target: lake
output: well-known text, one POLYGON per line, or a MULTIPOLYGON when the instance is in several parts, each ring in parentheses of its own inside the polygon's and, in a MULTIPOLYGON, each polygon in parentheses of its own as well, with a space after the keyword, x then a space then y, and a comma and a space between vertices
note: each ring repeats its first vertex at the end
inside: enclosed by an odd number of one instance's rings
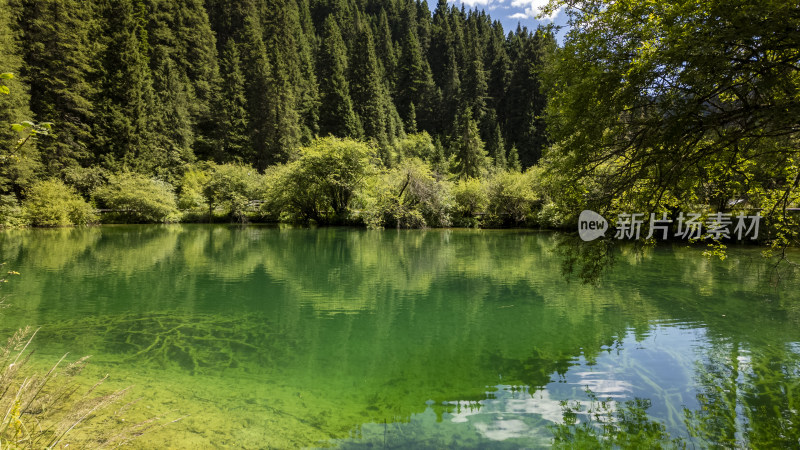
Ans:
POLYGON ((184 418, 133 442, 139 447, 182 447, 507 448, 550 447, 555 439, 601 439, 604 416, 608 439, 652 444, 653 440, 698 446, 793 447, 800 445, 800 285, 791 273, 778 282, 755 248, 731 248, 725 261, 707 259, 697 250, 669 244, 640 253, 623 246, 613 269, 595 287, 564 279, 556 250, 559 234, 530 231, 458 230, 384 230, 203 225, 173 225, 18 230, 0 233, 0 253, 6 269, 21 272, 3 286, 2 329, 6 336, 22 325, 42 327, 34 341, 36 361, 51 365, 63 354, 92 356, 84 375, 92 382, 107 373, 109 387, 131 386, 132 418, 167 414, 184 418))

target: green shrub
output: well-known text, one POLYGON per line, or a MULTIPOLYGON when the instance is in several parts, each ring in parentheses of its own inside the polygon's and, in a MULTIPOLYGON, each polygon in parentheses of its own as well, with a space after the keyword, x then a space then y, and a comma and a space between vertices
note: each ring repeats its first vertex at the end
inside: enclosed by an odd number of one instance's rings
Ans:
POLYGON ((91 223, 97 220, 94 208, 78 195, 74 189, 67 186, 59 180, 51 179, 34 183, 27 191, 27 197, 23 204, 23 208, 28 222, 35 226, 45 226, 49 227, 60 226, 81 225, 91 223))
POLYGON ((148 178, 140 174, 128 172, 110 176, 108 184, 96 190, 94 195, 100 205, 116 211, 110 214, 109 218, 113 221, 119 219, 125 222, 144 223, 174 222, 180 219, 173 186, 163 181, 148 178))
POLYGON ((535 179, 536 173, 533 169, 523 173, 513 171, 498 173, 487 182, 488 192, 487 223, 498 226, 516 226, 535 222, 535 214, 536 206, 540 201, 540 197, 535 191, 535 179))
POLYGON ((427 161, 434 155, 435 149, 433 141, 431 137, 428 133, 423 131, 423 132, 415 134, 409 134, 404 138, 398 139, 395 145, 398 154, 403 158, 416 158, 427 161))
POLYGON ((451 224, 449 212, 451 208, 450 184, 436 179, 428 166, 418 158, 411 158, 405 160, 394 168, 369 177, 363 189, 359 192, 357 204, 360 209, 360 217, 369 228, 397 227, 402 228, 445 227, 451 224))
POLYGON ((17 228, 26 226, 28 223, 27 218, 15 195, 11 194, 0 196, 0 225, 3 228, 17 228))
POLYGON ((203 191, 204 186, 208 183, 212 175, 212 170, 204 165, 202 166, 196 166, 186 170, 182 178, 178 200, 178 208, 186 210, 201 210, 205 213, 208 207, 203 191))
POLYGON ((340 223, 349 219, 350 203, 355 194, 359 190, 374 167, 375 152, 373 148, 364 143, 352 140, 327 137, 313 142, 310 146, 301 148, 298 159, 283 166, 273 174, 273 181, 285 192, 274 197, 278 199, 273 205, 291 218, 307 221, 311 220, 322 223, 340 223))
POLYGON ((209 211, 213 215, 216 210, 220 210, 227 216, 239 221, 245 221, 251 200, 259 200, 263 198, 265 188, 264 177, 249 165, 232 164, 212 165, 208 175, 198 174, 191 175, 197 178, 197 183, 202 186, 202 193, 209 211))
POLYGON ((454 214, 458 224, 473 226, 477 224, 475 215, 479 213, 484 213, 488 204, 488 198, 486 186, 478 178, 467 178, 458 181, 453 185, 454 214))

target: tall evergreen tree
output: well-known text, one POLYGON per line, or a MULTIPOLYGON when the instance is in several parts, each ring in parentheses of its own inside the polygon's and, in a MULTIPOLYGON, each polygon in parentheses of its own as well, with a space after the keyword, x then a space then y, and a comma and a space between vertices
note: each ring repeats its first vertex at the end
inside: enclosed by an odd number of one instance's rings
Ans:
POLYGON ((451 142, 455 156, 456 168, 455 166, 456 175, 460 178, 479 177, 486 164, 486 152, 484 148, 484 143, 480 136, 477 123, 473 118, 471 110, 468 108, 459 114, 455 127, 456 133, 451 142))
POLYGON ((318 59, 318 70, 320 77, 320 122, 319 126, 321 135, 328 135, 357 137, 361 136, 359 120, 354 112, 348 84, 346 77, 348 66, 346 49, 337 24, 333 16, 329 16, 325 19, 322 37, 322 42, 318 59))
POLYGON ((18 145, 19 135, 12 129, 12 125, 33 118, 29 106, 29 88, 21 75, 23 63, 22 52, 18 42, 13 16, 14 12, 6 0, 0 0, 0 74, 7 74, 0 82, 0 205, 13 204, 21 197, 23 189, 33 180, 34 170, 37 166, 38 156, 34 141, 30 141, 21 149, 18 145))
POLYGON ((194 159, 192 148, 194 141, 194 133, 192 127, 191 106, 188 80, 172 59, 167 54, 164 47, 155 47, 151 61, 155 66, 153 73, 153 83, 154 101, 148 114, 148 121, 151 125, 150 129, 153 133, 153 146, 147 149, 148 158, 154 172, 171 182, 177 181, 182 173, 183 167, 194 159))
POLYGON ((374 139, 382 146, 386 146, 389 140, 387 134, 387 105, 390 100, 381 79, 372 36, 371 27, 359 20, 358 27, 358 32, 350 63, 350 86, 353 105, 363 127, 365 137, 374 139))
POLYGON ((316 37, 310 17, 307 0, 297 0, 300 27, 295 29, 295 39, 297 43, 297 62, 299 69, 298 104, 297 108, 302 120, 301 135, 302 142, 307 144, 318 133, 319 111, 319 95, 318 84, 314 64, 314 51, 316 44, 316 37))
POLYGON ((217 144, 213 154, 208 155, 218 162, 243 161, 253 154, 248 133, 249 117, 247 111, 247 101, 244 75, 241 69, 241 61, 237 45, 234 39, 229 39, 226 44, 221 56, 220 64, 221 72, 221 83, 217 101, 217 110, 216 119, 219 125, 218 129, 217 144))
POLYGON ((546 52, 555 45, 552 33, 544 29, 539 29, 533 34, 524 29, 518 31, 512 42, 512 49, 516 54, 508 89, 506 108, 507 114, 506 127, 510 143, 521 149, 519 157, 522 167, 529 167, 537 162, 547 142, 544 120, 542 116, 546 105, 546 94, 542 91, 539 76, 539 70, 543 65, 546 52))
MULTIPOLYGON (((151 47, 164 46, 175 66, 178 78, 182 80, 187 98, 186 106, 189 114, 195 146, 202 154, 215 145, 213 141, 216 131, 215 115, 212 110, 219 81, 219 65, 216 46, 216 39, 205 7, 202 0, 153 0, 149 17, 148 35, 151 47)), ((151 68, 154 72, 158 70, 157 65, 151 64, 151 68)))
POLYGON ((304 132, 301 108, 304 92, 313 89, 301 77, 302 72, 299 54, 303 50, 298 40, 302 33, 297 6, 294 0, 267 0, 262 16, 265 43, 271 66, 271 84, 269 93, 273 99, 266 126, 268 151, 260 156, 257 167, 262 170, 268 165, 287 160, 291 151, 299 146, 304 132))
POLYGON ((402 50, 399 62, 396 102, 401 116, 408 120, 410 113, 410 107, 412 103, 416 106, 417 119, 425 130, 430 124, 434 114, 433 105, 436 104, 437 96, 429 65, 422 55, 422 51, 416 34, 416 30, 412 23, 408 28, 402 43, 402 50))
POLYGON ((23 74, 30 84, 30 105, 36 120, 53 122, 56 132, 40 139, 39 146, 47 171, 51 174, 60 174, 67 168, 89 163, 91 154, 88 146, 93 142, 92 127, 95 118, 93 101, 95 89, 91 82, 96 73, 97 47, 90 37, 91 30, 96 22, 92 3, 75 0, 36 0, 24 4, 25 13, 21 15, 25 61, 23 74))
POLYGON ((391 29, 388 21, 388 17, 385 9, 381 8, 378 20, 378 28, 376 43, 376 52, 381 64, 383 80, 390 93, 394 93, 397 76, 397 57, 391 29))
POLYGON ((95 152, 100 162, 114 169, 125 168, 146 171, 154 168, 147 154, 153 146, 153 135, 148 114, 153 110, 152 79, 147 55, 149 50, 146 27, 146 6, 142 0, 122 0, 113 6, 105 5, 103 9, 105 45, 102 62, 103 67, 95 147, 95 152))
POLYGON ((507 162, 505 145, 499 124, 496 125, 491 136, 490 147, 490 151, 496 167, 504 170, 507 166, 507 162))
POLYGON ((483 62, 483 53, 477 30, 475 20, 472 20, 468 29, 467 39, 469 51, 461 89, 460 109, 468 108, 472 111, 473 117, 481 124, 486 113, 486 99, 488 88, 483 62))
POLYGON ((241 54, 247 103, 248 131, 251 143, 249 149, 252 153, 245 157, 246 161, 261 168, 266 167, 271 157, 271 128, 273 121, 272 111, 276 100, 272 95, 272 70, 263 38, 263 30, 254 4, 250 2, 245 2, 246 8, 242 12, 242 27, 237 33, 237 43, 241 54))

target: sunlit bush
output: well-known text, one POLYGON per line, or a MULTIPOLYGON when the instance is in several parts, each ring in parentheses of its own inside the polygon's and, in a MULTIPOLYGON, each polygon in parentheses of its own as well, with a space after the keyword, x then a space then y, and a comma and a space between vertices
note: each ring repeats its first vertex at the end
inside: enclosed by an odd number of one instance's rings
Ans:
POLYGON ((80 197, 77 192, 60 181, 55 179, 35 182, 27 191, 27 197, 23 204, 24 212, 28 222, 35 226, 42 226, 46 227, 80 225, 95 222, 97 218, 93 207, 80 197))
POLYGON ((205 164, 192 167, 186 170, 183 175, 180 187, 180 192, 178 196, 178 208, 185 210, 201 210, 206 213, 208 206, 203 192, 203 188, 208 182, 211 177, 212 171, 205 164))
POLYGON ((466 178, 458 181, 453 185, 454 216, 458 225, 467 226, 473 226, 477 224, 475 217, 477 213, 484 213, 488 204, 488 198, 486 185, 480 180, 476 178, 466 178))
POLYGON ((230 218, 243 222, 251 209, 251 202, 263 198, 265 189, 264 177, 251 166, 242 164, 225 164, 221 165, 212 165, 210 172, 206 175, 197 175, 202 186, 202 194, 212 215, 217 209, 230 218))
POLYGON ((273 214, 278 213, 295 220, 308 221, 312 220, 321 223, 337 223, 346 222, 349 218, 351 200, 356 192, 361 188, 369 174, 373 171, 376 160, 375 150, 367 144, 353 140, 328 137, 313 142, 310 146, 301 148, 297 159, 276 169, 269 178, 279 192, 272 189, 267 189, 273 214))
POLYGON ((410 158, 403 161, 396 167, 370 177, 363 190, 359 193, 358 202, 360 217, 369 228, 393 227, 406 228, 439 227, 449 226, 451 222, 449 212, 452 206, 449 183, 436 179, 428 166, 418 158, 410 158))
POLYGON ((524 173, 514 172, 499 172, 487 181, 488 200, 486 222, 491 225, 502 226, 514 226, 535 223, 535 215, 540 199, 539 195, 535 192, 535 181, 536 171, 530 169, 524 173))
POLYGON ((149 223, 166 222, 174 222, 180 219, 173 186, 163 181, 148 178, 140 174, 130 172, 110 176, 108 184, 96 190, 94 195, 100 206, 114 210, 108 217, 113 221, 120 219, 125 222, 149 223))
POLYGON ((14 228, 23 227, 28 224, 27 218, 23 209, 17 199, 15 195, 11 194, 0 196, 0 225, 4 228, 14 228))

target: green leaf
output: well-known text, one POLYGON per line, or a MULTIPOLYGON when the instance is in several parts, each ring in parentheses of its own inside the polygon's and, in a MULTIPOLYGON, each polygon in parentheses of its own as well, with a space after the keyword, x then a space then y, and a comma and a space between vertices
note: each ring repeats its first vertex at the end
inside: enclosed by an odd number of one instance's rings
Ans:
POLYGON ((16 123, 12 124, 11 125, 12 130, 19 133, 20 132, 24 131, 26 127, 23 126, 23 125, 16 123))
POLYGON ((13 79, 14 77, 12 73, 0 73, 0 79, 13 79))
POLYGON ((8 87, 4 85, 0 85, 0 93, 5 94, 9 94, 10 92, 9 88, 8 87))

